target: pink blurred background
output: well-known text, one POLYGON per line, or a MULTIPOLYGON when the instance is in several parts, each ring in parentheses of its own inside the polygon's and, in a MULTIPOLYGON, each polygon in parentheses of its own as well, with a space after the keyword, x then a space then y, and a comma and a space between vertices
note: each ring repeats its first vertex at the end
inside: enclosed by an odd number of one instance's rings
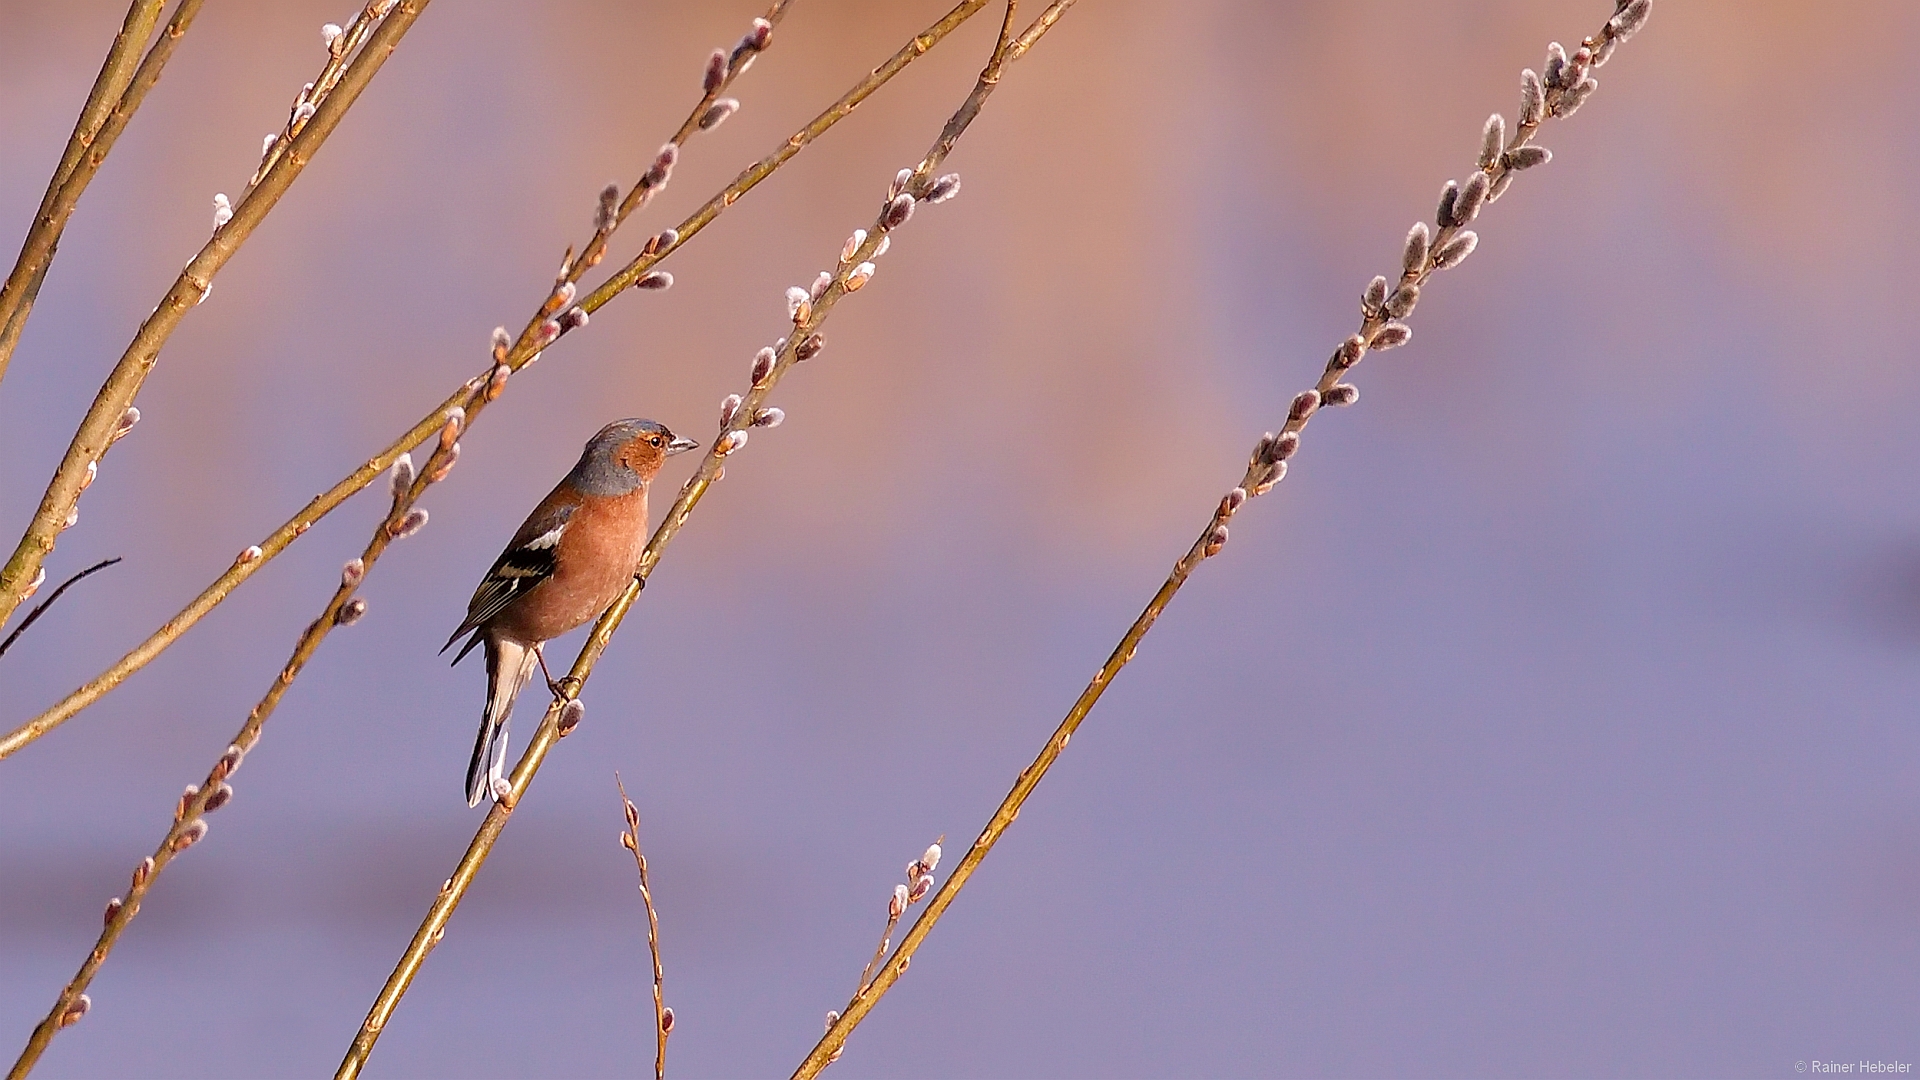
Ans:
MULTIPOLYGON (((1360 406, 1316 420, 1287 482, 1238 517, 1230 546, 1195 576, 833 1076, 1791 1076, 1797 1060, 1920 1059, 1920 505, 1913 496, 1920 380, 1913 354, 1920 9, 1897 1, 1660 3, 1579 115, 1542 133, 1556 155, 1481 217, 1479 253, 1428 287, 1410 346, 1362 364, 1360 406)), ((662 922, 676 1076, 784 1075, 854 988, 901 866, 943 832, 953 862, 1239 472, 1247 450, 1355 323, 1358 292, 1473 155, 1488 111, 1514 112, 1519 69, 1600 26, 1607 0, 1157 4, 1084 3, 1015 68, 952 158, 965 193, 917 215, 777 399, 789 422, 756 437, 682 533, 588 689, 586 725, 557 750, 377 1048, 368 1076, 644 1075, 653 1055, 644 929, 611 774, 619 768, 640 806, 662 922)), ((53 1043, 42 1076, 309 1076, 329 1071, 479 819, 457 795, 483 679, 434 655, 490 558, 603 421, 641 414, 702 438, 783 322, 782 291, 826 266, 969 88, 998 22, 985 12, 671 259, 672 292, 624 295, 522 377, 475 428, 421 535, 396 547, 367 583, 368 619, 332 637, 271 722, 207 840, 167 873, 92 988, 93 1013, 53 1043)), ((49 574, 119 555, 0 659, 0 722, 13 726, 114 660, 292 512, 483 367, 488 329, 524 319, 608 180, 629 184, 694 99, 705 52, 737 38, 758 3, 495 2, 433 5, 291 193, 174 337, 49 574)), ((348 503, 124 689, 0 767, 0 1029, 20 1044, 94 941, 102 906, 159 838, 181 786, 204 775, 383 510, 372 494, 348 503)), ((238 191, 348 3, 210 4, 79 208, 0 396, 0 536, 17 536, 101 377, 209 228, 213 193, 238 191)), ((942 12, 946 3, 800 3, 738 91, 741 114, 690 146, 670 188, 620 245, 673 223, 942 12)), ((9 262, 125 5, 10 0, 0 17, 0 237, 9 262)))

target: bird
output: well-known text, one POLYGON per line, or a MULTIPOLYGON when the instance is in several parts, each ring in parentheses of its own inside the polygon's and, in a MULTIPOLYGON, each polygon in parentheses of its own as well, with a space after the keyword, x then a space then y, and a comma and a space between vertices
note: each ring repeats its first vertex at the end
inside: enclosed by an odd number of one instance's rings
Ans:
POLYGON ((477 646, 483 646, 488 686, 480 725, 466 777, 466 792, 470 809, 489 796, 498 799, 509 789, 504 773, 509 718, 515 701, 537 665, 545 670, 542 644, 597 617, 623 592, 634 576, 648 536, 647 488, 668 457, 700 446, 696 440, 677 436, 656 421, 634 418, 610 422, 588 441, 577 464, 533 510, 474 591, 464 619, 439 652, 443 653, 465 635, 468 639, 451 662, 456 665, 477 646))

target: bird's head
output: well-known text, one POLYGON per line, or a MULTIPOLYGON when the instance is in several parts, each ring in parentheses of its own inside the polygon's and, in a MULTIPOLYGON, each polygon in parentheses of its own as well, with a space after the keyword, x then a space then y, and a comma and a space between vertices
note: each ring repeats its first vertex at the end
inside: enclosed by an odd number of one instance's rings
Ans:
POLYGON ((574 482, 588 493, 606 495, 624 494, 650 481, 658 472, 666 457, 699 447, 696 440, 676 436, 665 426, 650 419, 621 419, 606 426, 588 442, 573 474, 574 482))

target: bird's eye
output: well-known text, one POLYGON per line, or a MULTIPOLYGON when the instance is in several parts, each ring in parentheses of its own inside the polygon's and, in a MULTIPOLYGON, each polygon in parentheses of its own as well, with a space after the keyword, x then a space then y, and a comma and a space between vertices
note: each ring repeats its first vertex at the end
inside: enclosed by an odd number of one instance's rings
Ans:
POLYGON ((660 446, 662 443, 662 437, 657 434, 649 436, 650 443, 656 446, 660 446))

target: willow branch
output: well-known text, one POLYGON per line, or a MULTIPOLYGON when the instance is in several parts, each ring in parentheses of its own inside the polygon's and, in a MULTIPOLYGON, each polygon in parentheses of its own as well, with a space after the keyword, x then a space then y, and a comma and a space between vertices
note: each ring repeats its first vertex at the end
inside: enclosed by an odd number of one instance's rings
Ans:
MULTIPOLYGON (((777 424, 779 412, 762 407, 778 382, 796 364, 817 354, 824 344, 818 329, 841 298, 865 285, 873 271, 871 261, 887 246, 888 233, 906 220, 918 200, 938 201, 957 189, 957 180, 929 181, 930 174, 946 156, 939 142, 926 159, 897 178, 870 234, 862 229, 846 246, 834 272, 813 293, 795 288, 807 301, 794 306, 791 334, 756 358, 749 392, 739 401, 728 399, 719 435, 644 549, 632 584, 598 620, 569 671, 559 684, 563 695, 551 703, 512 774, 509 788, 492 806, 374 1002, 337 1071, 337 1080, 358 1076, 387 1023, 469 888, 554 743, 568 733, 584 711, 578 695, 662 555, 706 492, 722 475, 726 459, 746 444, 748 428, 777 424)), ((789 142, 789 147, 743 173, 736 186, 755 182, 913 60, 926 52, 982 7, 985 0, 966 0, 921 34, 789 142)), ((730 199, 718 198, 691 218, 717 214, 730 199)))
MULTIPOLYGON (((158 21, 164 0, 134 0, 97 76, 44 195, 11 273, 0 287, 0 378, 4 377, 12 353, 75 202, 110 149, 113 135, 101 136, 113 113, 122 113, 129 117, 144 96, 144 88, 129 93, 136 79, 135 60, 158 21), (64 198, 67 206, 64 214, 57 207, 64 198)), ((186 29, 180 13, 190 5, 197 9, 199 0, 182 0, 168 31, 173 39, 186 29)), ((171 51, 170 39, 164 36, 154 49, 171 51)), ((154 57, 151 52, 139 66, 144 70, 154 57)))
MULTIPOLYGON (((258 227, 334 129, 430 0, 373 0, 354 22, 356 28, 369 21, 378 22, 352 60, 344 64, 332 90, 319 100, 306 99, 296 105, 297 136, 290 139, 286 150, 231 209, 231 218, 216 226, 212 237, 181 273, 152 314, 145 320, 90 406, 18 546, 0 571, 0 623, 14 612, 61 531, 73 523, 78 498, 171 335, 188 311, 208 295, 214 276, 258 227), (392 8, 382 19, 374 12, 392 8)), ((341 58, 330 54, 329 68, 341 58)))
POLYGON ((652 901, 647 862, 641 850, 638 838, 640 820, 637 808, 625 792, 623 783, 616 772, 616 780, 622 799, 626 829, 622 834, 622 844, 633 853, 636 862, 640 892, 648 922, 648 945, 652 961, 652 983, 656 1038, 656 1080, 664 1080, 667 1043, 673 1026, 673 1011, 665 1006, 663 994, 664 976, 659 945, 659 926, 657 914, 652 901))
MULTIPOLYGON (((260 561, 230 568, 175 616, 106 671, 0 739, 0 759, 4 759, 85 709, 154 659, 264 564, 278 555, 314 523, 369 484, 400 456, 434 434, 446 409, 459 405, 474 413, 477 388, 490 377, 485 373, 459 388, 428 415, 360 467, 303 507, 301 511, 257 545, 263 553, 260 561)), ((638 255, 577 304, 586 314, 594 313, 626 289, 658 282, 656 267, 742 197, 846 116, 868 97, 980 9, 988 0, 963 0, 955 8, 846 92, 839 100, 783 142, 777 150, 750 166, 676 227, 658 235, 638 255)), ((501 366, 514 373, 542 356, 537 334, 543 322, 536 317, 505 354, 496 353, 495 375, 501 366)), ((585 268, 582 259, 568 259, 560 278, 571 284, 585 268)), ((769 22, 781 16, 791 0, 782 0, 769 11, 769 22)), ((593 251, 591 240, 582 254, 593 251)), ((702 107, 717 97, 709 94, 702 107)), ((728 81, 740 71, 729 70, 728 81)))
MULTIPOLYGON (((91 1005, 85 990, 139 910, 145 896, 172 860, 207 835, 206 815, 228 804, 234 792, 228 781, 260 738, 263 726, 327 635, 336 627, 356 623, 367 609, 364 601, 353 596, 366 574, 393 541, 410 536, 426 523, 426 512, 412 507, 427 486, 443 478, 458 455, 457 439, 463 417, 454 411, 443 418, 440 441, 416 479, 410 461, 395 467, 392 504, 358 558, 346 563, 334 594, 299 638, 290 657, 200 785, 189 785, 176 807, 172 822, 154 853, 136 868, 127 897, 110 900, 96 944, 33 1034, 8 1075, 13 1080, 26 1077, 59 1030, 81 1019, 91 1005)), ((261 555, 256 547, 241 551, 237 562, 257 561, 261 555)))
POLYGON ((1617 0, 1614 16, 1569 58, 1558 43, 1551 45, 1543 76, 1524 70, 1519 124, 1509 141, 1503 119, 1496 114, 1485 125, 1477 167, 1463 186, 1449 181, 1440 198, 1434 234, 1421 221, 1407 234, 1397 286, 1377 277, 1363 293, 1361 330, 1340 343, 1314 387, 1295 396, 1280 432, 1263 434, 1240 481, 1220 501, 1209 520, 1054 731, 1032 763, 1024 769, 979 836, 903 938, 866 993, 857 994, 793 1074, 796 1080, 815 1076, 838 1056, 849 1034, 905 972, 915 952, 1007 828, 1108 687, 1197 565, 1224 549, 1231 517, 1249 498, 1269 492, 1286 474, 1288 461, 1298 449, 1301 432, 1323 404, 1345 406, 1358 400, 1358 390, 1340 379, 1370 351, 1395 347, 1408 341, 1412 331, 1400 320, 1411 314, 1422 286, 1433 273, 1456 265, 1472 252, 1478 238, 1463 227, 1505 190, 1520 170, 1544 163, 1550 155, 1529 143, 1545 119, 1570 116, 1598 86, 1589 73, 1646 22, 1653 0, 1617 0))

